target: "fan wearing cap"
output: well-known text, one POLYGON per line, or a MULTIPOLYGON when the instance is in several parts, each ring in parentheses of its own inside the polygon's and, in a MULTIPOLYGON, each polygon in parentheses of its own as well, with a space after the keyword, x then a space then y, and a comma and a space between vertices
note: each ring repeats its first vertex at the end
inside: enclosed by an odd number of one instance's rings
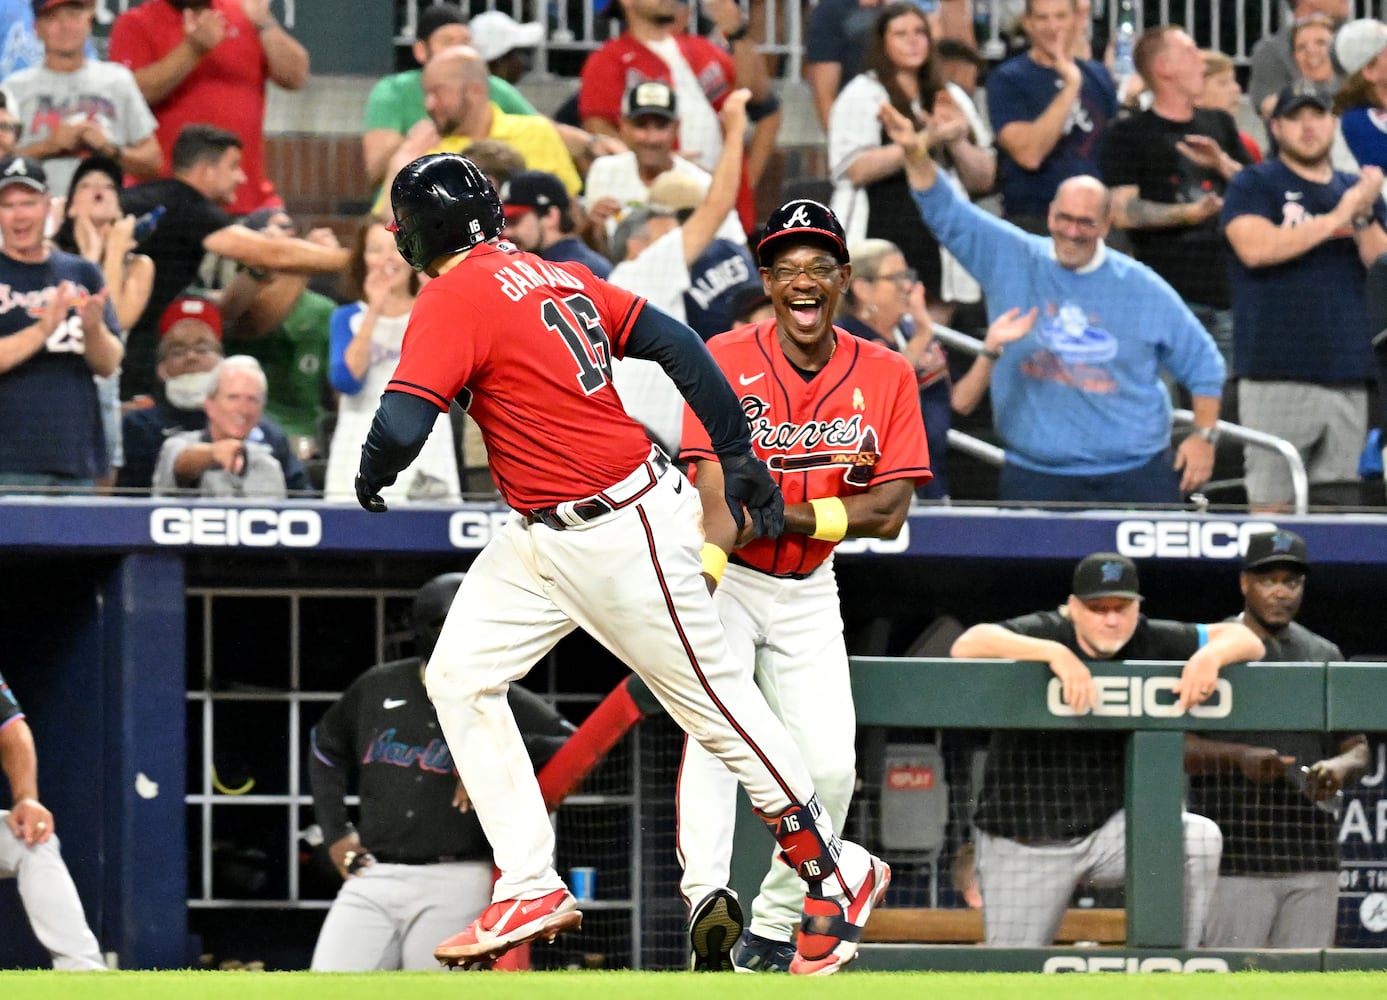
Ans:
MULTIPOLYGON (((1275 159, 1243 170, 1230 182, 1222 212, 1223 229, 1233 252, 1230 267, 1234 316, 1233 376, 1237 378, 1239 423, 1286 440, 1300 451, 1311 484, 1357 479, 1358 460, 1368 430, 1368 386, 1376 376, 1367 309, 1367 270, 1387 249, 1387 213, 1381 199, 1383 170, 1367 164, 1358 176, 1333 169, 1330 157, 1337 121, 1326 98, 1315 86, 1299 82, 1280 91, 1269 124, 1278 149, 1275 159)), ((1288 510, 1294 493, 1284 460, 1272 452, 1247 446, 1244 457, 1248 500, 1254 511, 1288 510)))
POLYGON ((489 10, 477 15, 469 24, 472 36, 471 44, 487 63, 492 75, 514 85, 532 68, 532 51, 545 37, 545 26, 539 22, 520 23, 501 11, 489 10))
MULTIPOLYGON (((474 31, 460 7, 449 3, 437 3, 420 7, 411 53, 420 67, 382 78, 371 89, 364 111, 362 153, 368 179, 374 184, 383 180, 388 162, 413 127, 428 120, 422 81, 423 67, 433 55, 454 46, 472 44, 474 31)), ((537 115, 537 111, 510 82, 491 72, 487 81, 488 98, 506 113, 514 115, 537 115)))
MULTIPOLYGON (((1337 920, 1340 860, 1339 822, 1332 805, 1334 798, 1365 774, 1371 760, 1366 735, 1281 732, 1186 733, 1185 766, 1190 778, 1190 808, 1217 822, 1224 836, 1223 854, 1204 941, 1206 948, 1332 948, 1337 920)), ((1240 581, 1245 607, 1236 617, 1264 641, 1266 662, 1324 663, 1344 660, 1340 647, 1296 622, 1305 593, 1309 565, 1306 543, 1296 532, 1279 529, 1249 536, 1240 581)))
POLYGON ((500 193, 506 220, 502 238, 549 261, 580 263, 601 278, 608 278, 612 269, 611 263, 579 239, 569 194, 562 181, 556 175, 540 171, 523 171, 512 176, 501 185, 500 193))
MULTIPOLYGON (((1122 885, 1125 876, 1124 733, 1086 730, 1040 731, 996 731, 992 735, 974 820, 987 945, 1017 947, 1050 946, 1076 885, 1087 880, 1100 885, 1122 885)), ((1020 661, 1008 668, 1027 673, 1043 662, 1056 677, 1062 704, 1082 716, 1096 706, 1097 691, 1086 660, 1164 660, 1184 663, 1173 689, 1181 713, 1215 693, 1219 670, 1232 663, 1260 659, 1266 650, 1260 638, 1238 621, 1198 625, 1143 616, 1138 571, 1131 559, 1104 551, 1086 556, 1074 567, 1070 596, 1059 609, 1042 611, 999 622, 972 625, 952 644, 951 656, 962 659, 1006 659, 1020 661)), ((1194 948, 1200 942, 1218 871, 1221 838, 1218 827, 1206 817, 1183 813, 1184 891, 1183 947, 1194 948)))
POLYGON ((1387 137, 1382 126, 1387 117, 1387 55, 1387 24, 1371 17, 1345 23, 1335 35, 1332 45, 1333 58, 1347 76, 1335 97, 1334 110, 1340 117, 1340 127, 1344 140, 1360 167, 1371 165, 1387 169, 1387 137))
MULTIPOLYGON (((670 172, 657 181, 648 207, 630 212, 615 231, 610 250, 617 263, 610 275, 611 284, 638 294, 682 322, 689 322, 685 296, 694 289, 692 269, 714 242, 717 230, 734 204, 742 167, 742 148, 738 142, 725 143, 706 197, 692 179, 670 172)), ((677 455, 685 402, 677 387, 660 366, 640 358, 624 358, 613 363, 613 379, 627 409, 669 453, 677 455)), ((720 114, 728 136, 741 135, 746 123, 745 105, 750 93, 743 88, 729 97, 720 114)), ((742 258, 731 267, 739 267, 750 277, 750 262, 742 258)))
POLYGON ((94 0, 34 0, 35 30, 44 48, 44 63, 9 75, 3 83, 9 104, 25 125, 25 141, 18 152, 45 162, 51 188, 59 195, 67 194, 74 172, 84 156, 104 156, 138 179, 157 177, 164 163, 156 134, 157 122, 129 69, 122 65, 88 57, 86 50, 94 17, 94 0))
POLYGON ((990 365, 994 423, 1006 451, 999 482, 999 497, 1011 501, 1099 504, 1173 504, 1208 480, 1213 468, 1215 438, 1224 380, 1224 363, 1211 336, 1167 282, 1151 270, 1104 244, 1110 224, 1111 194, 1098 179, 1083 175, 1062 181, 1048 210, 1049 238, 1035 236, 972 205, 945 181, 930 154, 933 125, 920 129, 891 105, 883 102, 879 116, 891 140, 901 147, 917 211, 939 240, 983 286, 991 322, 1013 307, 1040 313, 1030 332, 1001 351, 980 354, 990 365), (1162 371, 1191 393, 1196 430, 1172 449, 1170 396, 1162 371))
MULTIPOLYGON (((804 754, 825 809, 839 832, 843 827, 855 779, 855 720, 832 555, 842 538, 896 538, 905 521, 915 488, 933 477, 915 373, 902 354, 878 343, 854 337, 833 325, 836 308, 853 273, 842 227, 830 209, 812 200, 789 200, 770 215, 757 250, 763 287, 774 307, 773 318, 717 336, 708 345, 747 415, 757 456, 768 463, 786 498, 786 532, 777 540, 751 540, 734 525, 721 498, 723 470, 692 413, 685 411, 682 458, 693 463, 704 511, 705 569, 735 659, 762 690, 775 692, 774 708, 804 754)), ((771 865, 745 927, 740 904, 727 888, 733 839, 735 781, 716 759, 691 742, 685 749, 678 787, 678 850, 684 869, 680 890, 692 908, 691 942, 696 968, 784 971, 792 955, 802 893, 788 867, 771 865), (725 928, 720 948, 711 930, 725 928)))
POLYGON ((101 270, 89 260, 49 247, 43 234, 50 202, 45 170, 38 160, 12 156, 0 161, 0 285, 7 289, 0 317, 0 486, 35 486, 61 491, 89 490, 111 465, 94 375, 106 377, 117 371, 123 355, 118 323, 101 270))
MULTIPOLYGON (((600 157, 593 162, 586 176, 583 201, 589 215, 590 235, 600 247, 607 245, 625 211, 648 205, 650 186, 667 173, 674 172, 697 181, 701 192, 705 194, 711 183, 711 174, 700 166, 673 151, 678 135, 678 105, 673 89, 664 81, 638 81, 629 88, 623 98, 619 136, 629 149, 623 152, 600 157)), ((746 244, 746 233, 734 208, 717 231, 720 238, 746 244)))
MULTIPOLYGON (((212 370, 224 359, 222 314, 215 304, 206 298, 185 294, 170 304, 161 315, 158 326, 159 335, 157 375, 160 384, 152 405, 128 410, 122 421, 125 462, 119 471, 116 487, 123 491, 147 491, 151 488, 160 450, 168 437, 184 432, 201 432, 207 427, 206 401, 208 397, 212 370)), ((311 490, 311 483, 284 430, 271 418, 262 415, 248 435, 250 441, 265 444, 283 471, 287 489, 301 491, 311 490)))
POLYGON ((605 12, 624 19, 626 30, 589 55, 582 69, 578 113, 589 132, 618 135, 624 94, 637 81, 663 81, 676 92, 679 109, 679 146, 686 157, 710 171, 715 169, 725 140, 716 115, 735 88, 746 87, 751 93, 748 116, 756 125, 737 205, 745 229, 750 230, 756 222, 751 189, 757 184, 779 128, 780 104, 771 87, 768 71, 739 5, 731 0, 713 0, 702 7, 729 42, 731 55, 712 41, 683 31, 679 23, 689 11, 679 0, 605 0, 605 12))

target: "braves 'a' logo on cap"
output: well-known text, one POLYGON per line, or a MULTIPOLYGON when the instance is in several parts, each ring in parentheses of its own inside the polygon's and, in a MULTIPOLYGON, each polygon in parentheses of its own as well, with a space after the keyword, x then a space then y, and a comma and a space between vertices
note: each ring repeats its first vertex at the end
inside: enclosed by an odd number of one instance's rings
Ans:
POLYGON ((18 157, 4 170, 4 176, 28 176, 28 171, 26 162, 22 157, 18 157))
POLYGON ((1124 567, 1121 563, 1113 561, 1105 561, 1100 565, 1101 579, 1103 583, 1115 583, 1120 581, 1122 577, 1124 567))
POLYGON ((785 222, 782 228, 807 227, 812 225, 808 215, 808 210, 806 205, 800 204, 785 222))

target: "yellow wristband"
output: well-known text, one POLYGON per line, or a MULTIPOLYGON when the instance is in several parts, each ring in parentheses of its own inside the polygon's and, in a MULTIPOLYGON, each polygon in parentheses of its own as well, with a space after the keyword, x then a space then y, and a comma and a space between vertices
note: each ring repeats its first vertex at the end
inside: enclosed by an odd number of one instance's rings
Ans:
POLYGON ((810 503, 815 513, 815 529, 811 537, 815 539, 833 542, 841 541, 845 536, 848 526, 848 515, 842 500, 838 497, 812 498, 810 503))
POLYGON ((720 583, 723 573, 728 561, 728 554, 718 546, 712 543, 705 543, 702 548, 701 555, 703 572, 712 577, 715 583, 720 583))

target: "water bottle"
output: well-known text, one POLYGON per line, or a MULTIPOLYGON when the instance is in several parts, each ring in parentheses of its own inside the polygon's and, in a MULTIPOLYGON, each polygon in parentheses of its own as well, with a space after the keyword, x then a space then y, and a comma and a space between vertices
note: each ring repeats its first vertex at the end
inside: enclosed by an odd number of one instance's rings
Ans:
POLYGON ((165 205, 159 205, 137 218, 133 230, 133 238, 137 243, 142 241, 153 233, 166 210, 165 205))
POLYGON ((1136 33, 1134 6, 1132 0, 1121 0, 1115 37, 1114 50, 1113 76, 1120 92, 1135 70, 1133 55, 1136 33))

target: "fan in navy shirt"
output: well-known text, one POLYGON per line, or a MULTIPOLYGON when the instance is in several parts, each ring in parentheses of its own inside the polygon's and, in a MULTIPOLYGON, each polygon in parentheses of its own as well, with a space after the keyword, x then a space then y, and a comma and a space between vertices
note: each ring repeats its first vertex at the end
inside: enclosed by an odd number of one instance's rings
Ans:
POLYGON ((989 76, 987 93, 989 115, 1000 151, 1001 184, 1006 218, 1032 232, 1044 232, 1044 218, 1061 182, 1076 175, 1099 176, 1099 143, 1117 108, 1116 92, 1107 70, 1098 62, 1074 59, 1071 53, 1072 36, 1077 28, 1073 0, 1028 0, 1023 25, 1032 43, 1029 52, 1003 63, 989 76))
MULTIPOLYGON (((1276 159, 1240 171, 1229 185, 1222 213, 1225 234, 1234 252, 1230 267, 1234 318, 1233 374, 1238 378, 1239 419, 1244 425, 1286 439, 1300 449, 1311 484, 1354 479, 1369 420, 1367 386, 1375 374, 1366 303, 1366 268, 1387 250, 1387 214, 1380 198, 1384 175, 1379 167, 1364 166, 1360 177, 1332 169, 1329 157, 1337 123, 1327 98, 1311 86, 1294 84, 1280 93, 1269 124, 1280 150, 1276 159)), ((1293 490, 1284 460, 1272 451, 1245 448, 1246 488, 1253 508, 1271 510, 1289 505, 1293 490)))
POLYGON ((569 196, 563 182, 556 175, 541 171, 522 171, 510 177, 500 188, 506 219, 503 238, 549 261, 580 263, 598 277, 606 279, 612 270, 611 262, 578 239, 569 196))
POLYGON ((49 204, 46 175, 39 160, 11 156, 0 161, 0 350, 0 484, 64 490, 91 488, 110 463, 93 374, 107 377, 118 370, 123 353, 119 327, 99 268, 80 257, 48 248, 43 235, 49 204))

